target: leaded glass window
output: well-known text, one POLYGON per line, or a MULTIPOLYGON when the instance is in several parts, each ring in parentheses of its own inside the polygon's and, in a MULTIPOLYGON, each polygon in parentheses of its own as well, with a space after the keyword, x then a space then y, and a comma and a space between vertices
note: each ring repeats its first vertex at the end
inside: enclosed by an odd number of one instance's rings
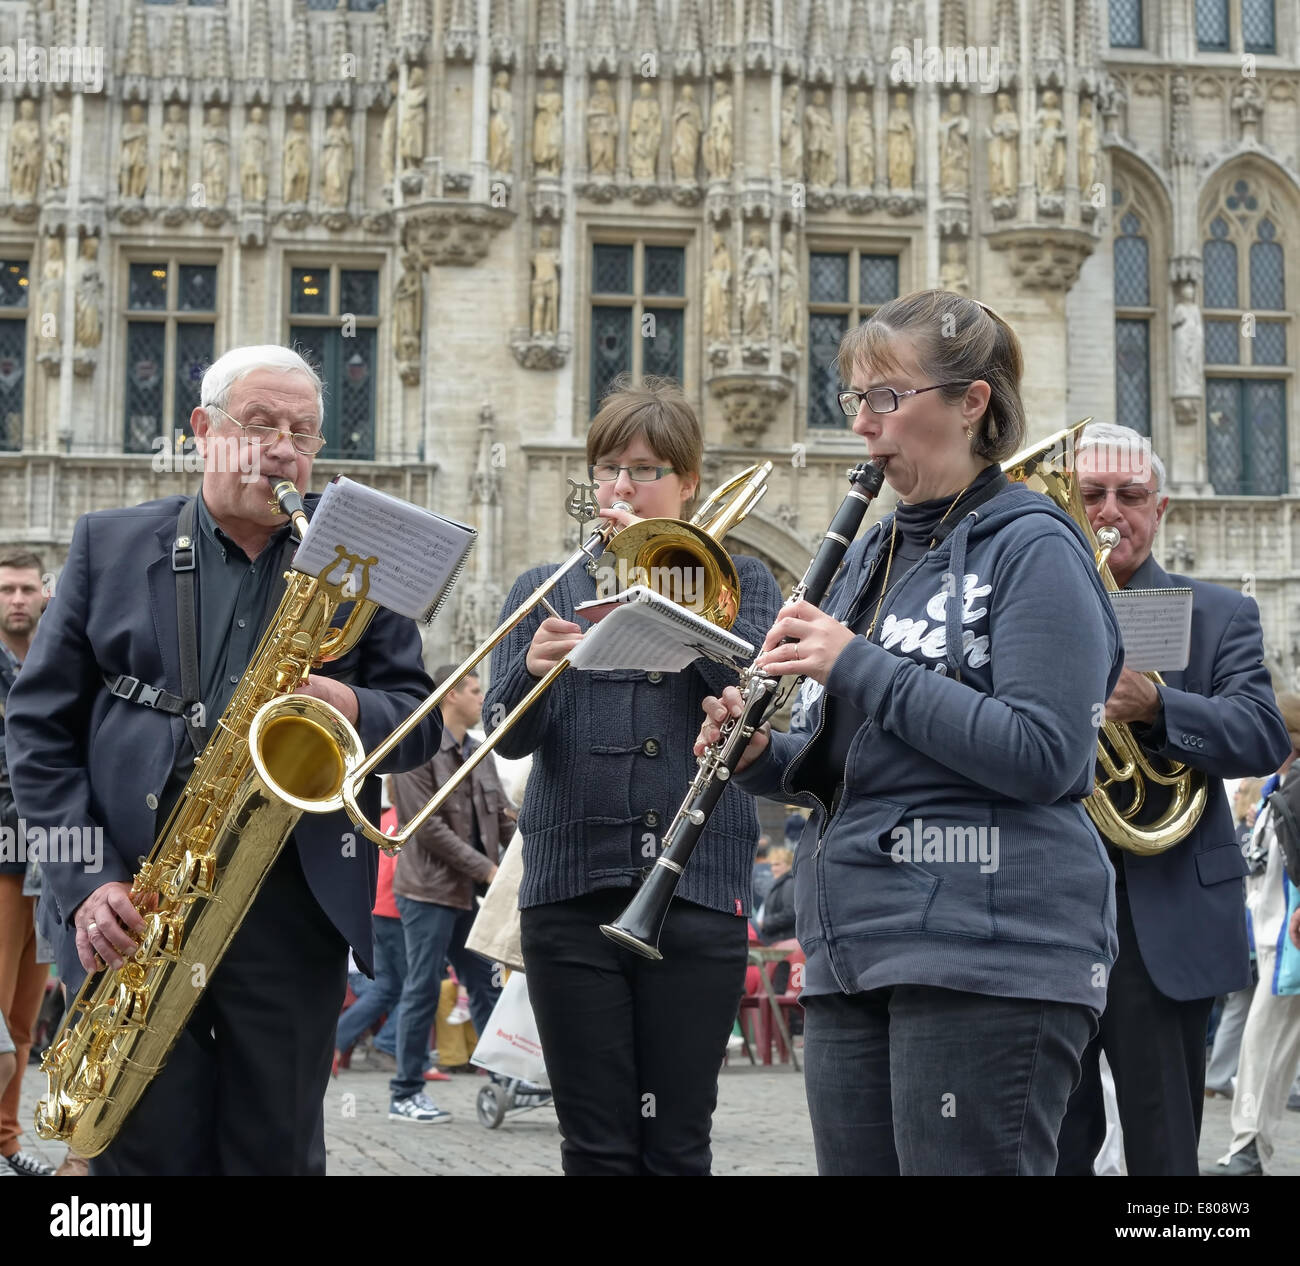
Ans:
POLYGON ((592 294, 599 297, 590 309, 588 382, 590 389, 590 409, 593 416, 616 376, 626 375, 635 383, 647 376, 666 377, 686 386, 687 290, 685 246, 637 242, 625 243, 592 243, 592 294))
POLYGON ((1271 221, 1265 219, 1260 222, 1258 229, 1259 240, 1250 245, 1250 305, 1252 309, 1278 311, 1285 310, 1283 251, 1280 244, 1273 240, 1277 232, 1271 221))
POLYGON ((1121 218, 1121 235, 1114 241, 1114 299, 1117 306, 1132 307, 1145 307, 1149 305, 1149 261, 1147 240, 1140 235, 1140 221, 1134 213, 1128 212, 1121 218))
POLYGON ((1238 321, 1219 321, 1211 320, 1205 322, 1205 361, 1210 364, 1239 364, 1238 338, 1239 326, 1238 321))
POLYGON ((347 268, 334 264, 290 268, 289 312, 296 319, 289 324, 289 342, 314 368, 323 382, 322 434, 327 441, 319 456, 339 460, 374 460, 375 454, 379 273, 377 269, 347 268))
POLYGON ((843 384, 838 380, 837 355, 840 341, 849 328, 868 319, 879 306, 898 297, 900 268, 897 254, 869 253, 855 249, 841 252, 813 251, 809 253, 808 376, 807 427, 844 431, 851 425, 835 398, 843 384))
POLYGON ((1267 54, 1276 52, 1276 39, 1274 15, 1274 0, 1242 0, 1241 7, 1242 34, 1244 51, 1267 54))
POLYGON ((1137 48, 1142 47, 1142 0, 1110 0, 1109 9, 1109 42, 1112 47, 1137 48))
POLYGON ((13 308, 27 308, 30 289, 30 281, 27 260, 0 260, 0 307, 13 308))
POLYGON ((193 409, 199 406, 201 379, 216 355, 216 316, 219 306, 218 265, 164 257, 127 261, 126 361, 123 406, 123 446, 128 454, 157 451, 160 441, 167 451, 178 451, 177 438, 192 437, 190 419, 193 409))
POLYGON ((1122 319, 1116 321, 1116 411, 1118 424, 1130 427, 1144 435, 1150 435, 1151 390, 1150 371, 1150 322, 1145 319, 1122 319))
POLYGON ((0 323, 0 449, 14 451, 21 449, 23 431, 26 335, 27 323, 25 319, 2 319, 0 323))
POLYGON ((1207 381, 1208 444, 1207 449, 1210 480, 1216 492, 1222 495, 1281 495, 1286 491, 1285 383, 1281 380, 1212 378, 1207 381))
POLYGON ((1203 244, 1204 285, 1205 293, 1204 305, 1208 308, 1236 308, 1238 295, 1237 274, 1237 248, 1233 242, 1217 239, 1212 239, 1203 244))
POLYGON ((591 398, 594 405, 599 403, 608 390, 610 383, 620 374, 631 372, 632 351, 631 326, 633 313, 630 307, 609 308, 596 306, 592 310, 591 398))
POLYGON ((1196 0, 1196 31, 1198 48, 1202 51, 1229 51, 1229 19, 1228 0, 1196 0))
POLYGON ((1286 326, 1277 322, 1261 322, 1256 325, 1254 334, 1252 363, 1256 365, 1286 365, 1286 326))

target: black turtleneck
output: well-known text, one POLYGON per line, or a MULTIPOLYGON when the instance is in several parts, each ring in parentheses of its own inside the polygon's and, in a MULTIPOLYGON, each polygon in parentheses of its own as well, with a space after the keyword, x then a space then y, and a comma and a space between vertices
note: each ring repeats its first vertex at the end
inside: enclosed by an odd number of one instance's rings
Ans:
MULTIPOLYGON (((995 463, 982 470, 956 500, 949 496, 912 504, 899 502, 894 511, 896 528, 892 564, 887 566, 890 549, 887 535, 883 537, 876 559, 844 622, 858 635, 866 635, 878 607, 883 611, 883 599, 925 554, 947 536, 965 513, 998 494, 1009 482, 995 463)), ((822 731, 804 760, 796 782, 797 788, 812 790, 832 811, 837 803, 850 743, 867 719, 865 714, 848 702, 827 694, 824 703, 825 714, 822 731)), ((878 626, 872 630, 873 638, 879 631, 878 626)))

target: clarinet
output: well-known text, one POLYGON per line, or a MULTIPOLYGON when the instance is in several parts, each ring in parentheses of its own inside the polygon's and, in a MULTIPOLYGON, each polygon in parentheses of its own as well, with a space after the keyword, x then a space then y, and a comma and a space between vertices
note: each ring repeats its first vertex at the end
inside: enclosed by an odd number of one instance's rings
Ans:
MULTIPOLYGON (((599 929, 612 940, 649 959, 662 959, 658 943, 664 920, 682 874, 711 813, 721 797, 753 734, 775 708, 779 678, 755 667, 757 660, 741 672, 742 714, 723 723, 720 736, 699 758, 696 777, 665 835, 664 847, 643 884, 616 921, 599 929)), ((803 600, 818 606, 824 598, 846 552, 859 529, 867 509, 882 488, 884 463, 867 462, 849 471, 850 487, 808 568, 787 601, 787 606, 803 600)))

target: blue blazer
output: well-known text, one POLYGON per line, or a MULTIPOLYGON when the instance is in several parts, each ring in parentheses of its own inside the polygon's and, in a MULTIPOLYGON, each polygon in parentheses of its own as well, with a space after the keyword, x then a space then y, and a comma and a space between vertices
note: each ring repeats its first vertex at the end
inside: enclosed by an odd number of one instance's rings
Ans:
POLYGON ((1187 838, 1156 857, 1142 857, 1122 850, 1122 865, 1140 953, 1154 984, 1168 997, 1180 1001, 1213 997, 1249 987, 1250 973, 1242 878, 1247 874, 1222 779, 1260 776, 1274 771, 1291 752, 1291 741, 1276 705, 1273 687, 1264 661, 1262 629, 1255 599, 1231 589, 1166 572, 1150 557, 1130 580, 1128 588, 1192 587, 1193 607, 1189 662, 1185 670, 1162 673, 1163 726, 1134 730, 1144 749, 1184 763, 1208 775, 1208 799, 1199 822, 1187 838))
MULTIPOLYGON (((43 923, 54 932, 59 973, 73 991, 85 976, 76 954, 72 913, 91 892, 108 881, 131 881, 163 824, 156 811, 173 768, 189 752, 184 720, 109 694, 102 678, 125 673, 180 696, 182 687, 171 549, 184 496, 176 496, 134 507, 87 514, 77 521, 64 570, 6 707, 8 757, 15 801, 28 826, 102 828, 101 866, 93 874, 79 861, 46 862, 43 868, 43 923)), ((358 734, 368 752, 433 690, 422 664, 420 635, 414 622, 381 608, 353 651, 318 671, 351 684, 359 700, 358 734)), ((293 835, 308 884, 321 907, 353 949, 361 969, 370 972, 373 955, 371 919, 377 876, 377 852, 342 814, 303 815, 293 835)), ((436 710, 392 753, 384 771, 408 770, 429 760, 438 748, 442 721, 436 710)), ((374 821, 378 817, 378 778, 371 778, 361 800, 374 821)), ((310 512, 319 498, 305 498, 310 512)))

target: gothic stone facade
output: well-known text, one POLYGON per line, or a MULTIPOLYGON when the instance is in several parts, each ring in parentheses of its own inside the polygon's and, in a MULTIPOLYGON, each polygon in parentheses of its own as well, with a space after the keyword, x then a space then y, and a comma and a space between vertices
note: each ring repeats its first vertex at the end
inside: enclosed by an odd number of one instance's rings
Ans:
POLYGON ((317 359, 328 381, 328 448, 316 466, 318 482, 339 471, 479 525, 482 544, 447 613, 427 635, 431 660, 467 649, 491 627, 504 589, 525 565, 560 557, 578 534, 563 510, 568 480, 584 476, 583 434, 600 393, 617 371, 679 376, 705 421, 708 487, 757 459, 776 463, 768 498, 734 533, 733 546, 765 557, 785 585, 800 572, 862 449, 834 408, 836 339, 892 295, 939 284, 980 297, 1019 330, 1027 357, 1025 392, 1034 437, 1091 414, 1147 429, 1168 465, 1173 503, 1157 547, 1166 566, 1257 594, 1277 684, 1300 687, 1300 516, 1296 516, 1300 415, 1295 384, 1300 207, 1300 36, 1295 5, 1236 0, 395 0, 236 0, 188 5, 119 0, 0 0, 0 534, 60 562, 78 514, 193 488, 183 433, 204 364, 229 346, 294 341, 317 359))

